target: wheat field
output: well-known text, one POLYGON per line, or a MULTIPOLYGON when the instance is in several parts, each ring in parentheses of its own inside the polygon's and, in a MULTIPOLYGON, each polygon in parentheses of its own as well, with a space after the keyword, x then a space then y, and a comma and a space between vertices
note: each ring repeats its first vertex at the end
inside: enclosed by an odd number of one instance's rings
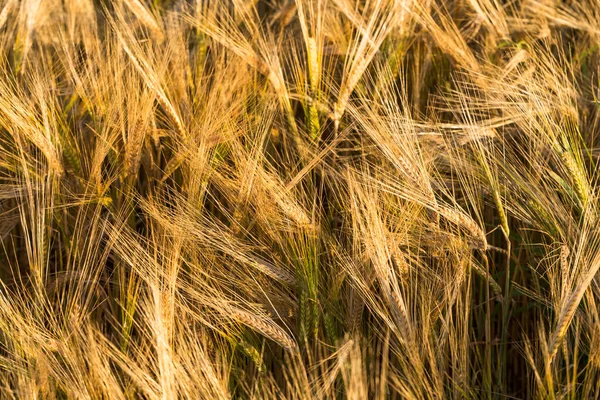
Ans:
POLYGON ((600 1, 588 0, 0 0, 0 399, 600 399, 600 1))

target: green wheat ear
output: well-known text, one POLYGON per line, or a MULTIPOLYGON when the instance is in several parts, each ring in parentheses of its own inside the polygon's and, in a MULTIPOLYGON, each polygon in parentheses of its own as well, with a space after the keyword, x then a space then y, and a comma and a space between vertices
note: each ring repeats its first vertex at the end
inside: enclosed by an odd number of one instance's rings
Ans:
POLYGON ((336 341, 338 337, 335 321, 335 320, 331 313, 327 312, 326 312, 324 316, 324 323, 326 336, 329 343, 334 344, 335 344, 336 341))
POLYGON ((306 291, 301 289, 299 297, 298 313, 299 315, 299 331, 301 340, 300 343, 302 344, 308 340, 310 329, 311 323, 310 317, 311 315, 310 302, 306 293, 306 291))
POLYGON ((14 67, 16 74, 20 74, 21 70, 23 59, 22 60, 24 49, 24 44, 21 36, 18 31, 15 38, 15 42, 13 48, 13 59, 14 67))
POLYGON ((590 197, 590 190, 585 169, 575 158, 572 152, 567 150, 562 153, 561 157, 571 175, 577 196, 581 202, 583 210, 586 208, 590 197))
POLYGON ((63 153, 63 158, 65 162, 67 169, 69 169, 77 175, 78 177, 81 173, 81 169, 80 156, 77 149, 74 144, 70 132, 67 127, 61 124, 60 129, 60 139, 62 147, 63 153))
POLYGON ((266 371, 266 367, 264 363, 263 359, 260 353, 256 347, 250 344, 244 340, 240 340, 238 344, 242 350, 252 361, 258 369, 259 373, 264 374, 266 371))

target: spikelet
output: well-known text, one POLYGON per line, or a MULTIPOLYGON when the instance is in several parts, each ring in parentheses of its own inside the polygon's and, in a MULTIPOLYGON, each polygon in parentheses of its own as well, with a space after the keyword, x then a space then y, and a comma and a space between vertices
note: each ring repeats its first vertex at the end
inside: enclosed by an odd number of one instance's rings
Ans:
POLYGON ((406 157, 398 154, 394 160, 398 163, 402 170, 414 184, 420 184, 422 180, 419 172, 415 167, 413 163, 409 162, 406 157))
POLYGON ((303 344, 308 338, 311 322, 310 318, 311 314, 310 303, 309 299, 305 290, 302 290, 299 297, 299 313, 300 329, 299 329, 302 342, 303 344))
POLYGON ((580 285, 576 291, 572 293, 562 310, 554 333, 548 346, 549 350, 549 359, 552 360, 559 350, 562 340, 565 336, 573 316, 579 304, 580 297, 582 297, 586 287, 580 285))
POLYGON ((575 312, 581 301, 587 289, 595 278, 597 273, 600 268, 600 256, 597 256, 591 263, 590 267, 581 280, 571 295, 563 303, 562 309, 560 313, 555 331, 551 338, 548 347, 550 349, 549 354, 550 360, 553 359, 557 352, 574 316, 575 312))
POLYGON ((324 314, 324 319, 325 333, 328 340, 331 344, 335 343, 335 341, 337 337, 337 331, 335 323, 333 316, 329 313, 328 312, 324 314))
POLYGON ((134 66, 143 78, 146 85, 156 96, 157 101, 165 110, 168 115, 175 123, 178 131, 182 136, 186 137, 186 132, 182 121, 170 100, 168 98, 163 88, 155 71, 153 71, 145 60, 138 58, 128 41, 133 39, 129 37, 125 38, 118 27, 115 30, 123 49, 130 58, 134 66))
POLYGON ((486 237, 483 231, 475 221, 469 216, 461 212, 456 211, 446 207, 438 207, 438 212, 444 217, 457 225, 462 227, 471 234, 472 239, 474 239, 474 246, 478 249, 483 250, 487 250, 487 242, 486 237))
POLYGON ((284 330, 273 322, 265 320, 245 311, 237 309, 232 309, 230 315, 239 322, 251 328, 277 343, 286 350, 292 350, 296 348, 296 343, 284 330))
POLYGON ((393 252, 391 256, 392 260, 399 272, 402 279, 406 278, 410 270, 410 266, 406 259, 406 258, 402 253, 402 252, 398 250, 393 252))
POLYGON ((78 175, 81 173, 81 166, 80 162, 79 155, 76 148, 67 140, 63 140, 62 153, 63 158, 66 167, 78 175))
POLYGON ((338 99, 333 108, 333 118, 336 130, 339 126, 339 122, 345 111, 353 91, 372 59, 365 57, 360 57, 360 61, 357 62, 350 71, 347 78, 342 85, 338 98, 338 99))
POLYGON ((291 286, 295 285, 296 281, 295 277, 292 274, 281 268, 279 268, 263 260, 255 258, 250 261, 251 266, 257 269, 262 272, 266 275, 274 279, 287 284, 291 286))
POLYGON ((500 195, 499 191, 494 188, 493 193, 494 200, 500 217, 502 230, 503 230, 504 234, 508 237, 510 233, 510 229, 508 224, 508 220, 505 211, 500 195))
POLYGON ((312 299, 311 304, 311 309, 312 331, 311 333, 313 338, 318 338, 319 330, 319 309, 317 301, 318 300, 312 299))
POLYGON ((560 313, 556 328, 552 336, 548 346, 550 360, 552 360, 558 351, 562 341, 569 327, 576 310, 588 287, 595 275, 598 269, 597 267, 593 267, 588 273, 585 279, 577 286, 575 290, 568 298, 565 302, 560 313))
POLYGON ((392 285, 387 291, 389 292, 388 295, 394 307, 393 309, 398 321, 399 328, 407 344, 411 344, 413 339, 413 333, 411 327, 410 320, 406 306, 397 286, 398 285, 392 285))
POLYGON ((127 176, 133 177, 137 176, 138 171, 142 155, 142 151, 144 139, 144 135, 141 128, 140 124, 136 124, 130 133, 126 145, 126 155, 125 160, 127 172, 127 176))
POLYGON ((292 21, 296 14, 297 5, 295 1, 289 1, 279 10, 273 15, 273 22, 277 21, 281 29, 285 27, 292 21))
POLYGON ((563 295, 567 289, 568 285, 569 266, 568 262, 568 258, 570 254, 570 250, 567 244, 562 244, 560 251, 560 257, 561 279, 562 279, 561 288, 563 295))
POLYGON ((150 89, 155 91, 157 98, 158 103, 164 108, 168 115, 172 119, 175 124, 178 131, 183 137, 186 137, 186 132, 182 121, 174 107, 167 97, 164 91, 159 86, 152 83, 148 81, 146 82, 150 89))
POLYGON ((589 185, 585 170, 584 170, 580 164, 576 161, 571 152, 567 151, 561 153, 561 157, 570 174, 574 184, 576 193, 580 200, 582 205, 584 209, 588 203, 591 191, 589 185))
POLYGON ((319 116, 318 111, 313 101, 310 102, 309 109, 309 122, 308 120, 310 135, 311 139, 314 141, 318 140, 320 135, 320 127, 319 116))
POLYGON ((154 17, 139 0, 125 0, 125 4, 137 19, 147 28, 155 35, 158 41, 162 41, 164 37, 162 30, 154 17))
POLYGON ((17 0, 8 0, 8 1, 5 5, 0 13, 0 28, 2 28, 6 22, 10 13, 15 5, 17 4, 17 0))
POLYGON ((354 332, 359 329, 362 318, 363 311, 364 307, 364 304, 359 297, 355 291, 352 297, 351 305, 348 310, 347 321, 346 325, 347 325, 350 331, 354 332))
POLYGON ((538 202, 534 200, 530 200, 526 203, 533 213, 537 214, 538 221, 543 222, 549 225, 545 226, 550 232, 553 236, 559 235, 556 224, 552 223, 553 219, 543 206, 538 202))
POLYGON ((501 287, 493 277, 486 271, 478 265, 474 263, 471 263, 472 270, 478 275, 484 279, 488 281, 495 296, 502 297, 502 291, 501 287))
POLYGON ((243 351, 254 363, 260 373, 262 373, 265 371, 265 367, 262 356, 256 348, 256 347, 250 344, 243 340, 241 340, 238 344, 243 351))
POLYGON ((311 220, 301 207, 294 200, 291 196, 286 195, 285 188, 274 179, 267 174, 261 174, 259 176, 266 189, 268 189, 269 193, 286 216, 300 226, 307 227, 312 227, 311 220))
POLYGON ((306 214, 298 205, 293 202, 283 198, 277 195, 276 200, 278 205, 284 213, 287 216, 296 223, 301 226, 310 226, 311 222, 306 214))
POLYGON ((320 72, 318 56, 316 40, 312 37, 307 38, 307 48, 309 80, 313 94, 317 93, 320 82, 320 72))

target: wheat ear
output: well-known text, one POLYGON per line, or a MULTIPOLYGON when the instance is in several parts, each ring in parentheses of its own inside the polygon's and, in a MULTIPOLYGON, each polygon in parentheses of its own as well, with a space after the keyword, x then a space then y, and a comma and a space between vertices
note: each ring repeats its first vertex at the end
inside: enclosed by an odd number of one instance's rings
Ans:
POLYGON ((270 321, 265 320, 245 311, 234 309, 231 312, 231 316, 243 324, 262 334, 266 337, 277 343, 282 347, 290 351, 296 348, 296 343, 281 327, 270 321))

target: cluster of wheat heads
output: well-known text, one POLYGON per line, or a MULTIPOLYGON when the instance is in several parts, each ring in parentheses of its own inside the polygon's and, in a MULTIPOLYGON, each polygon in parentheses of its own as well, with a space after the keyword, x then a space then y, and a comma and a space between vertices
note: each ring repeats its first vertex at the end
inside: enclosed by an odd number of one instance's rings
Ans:
POLYGON ((502 399, 507 398, 584 399, 600 397, 600 187, 597 163, 600 155, 600 3, 596 0, 109 0, 1 0, 0 21, 0 398, 15 399, 502 399))

